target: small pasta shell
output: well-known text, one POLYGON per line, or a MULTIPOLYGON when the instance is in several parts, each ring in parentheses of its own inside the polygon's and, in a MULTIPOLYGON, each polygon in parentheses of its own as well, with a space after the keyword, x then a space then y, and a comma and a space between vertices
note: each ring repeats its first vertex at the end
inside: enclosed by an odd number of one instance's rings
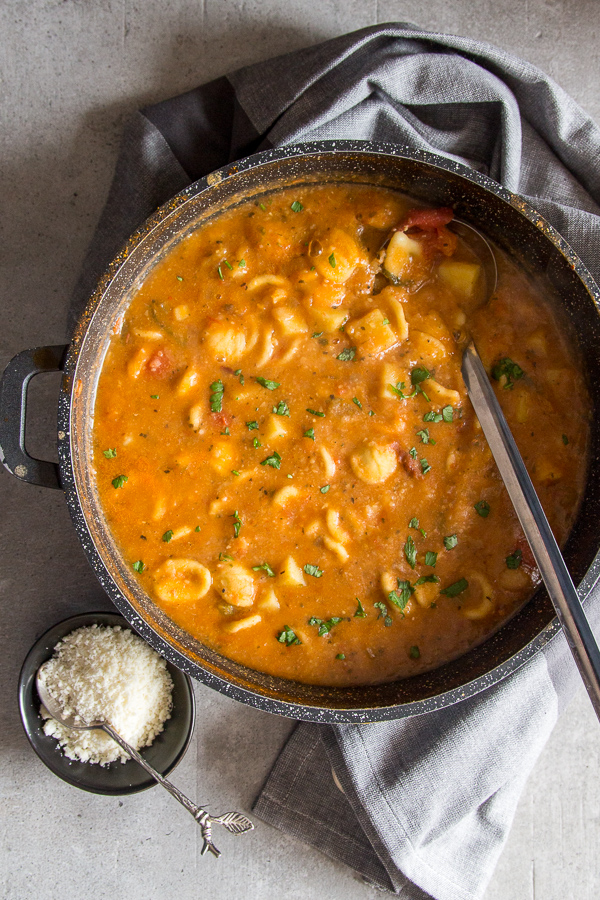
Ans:
POLYGON ((271 329, 264 332, 259 351, 259 355, 256 361, 256 366, 260 367, 266 364, 272 357, 274 350, 273 335, 274 333, 272 329, 271 329))
POLYGON ((155 589, 159 598, 165 602, 191 602, 201 599, 208 591, 212 582, 211 573, 205 566, 193 559, 179 558, 181 559, 170 559, 161 565, 156 572, 156 584, 155 589))
POLYGON ((136 350, 127 363, 127 373, 131 378, 136 379, 138 378, 150 354, 150 348, 146 346, 142 346, 136 350))
POLYGON ((323 462, 325 470, 325 477, 328 479, 332 478, 335 474, 336 470, 336 464, 329 450, 322 445, 318 448, 323 462))
POLYGON ((461 611, 464 617, 473 621, 482 619, 492 613, 495 607, 494 598, 494 594, 492 586, 488 579, 480 572, 471 572, 467 578, 469 585, 469 592, 479 597, 479 601, 476 606, 472 606, 462 607, 461 611))
POLYGON ((291 500, 298 496, 300 492, 298 488, 292 485, 287 485, 275 492, 272 499, 273 504, 280 506, 284 506, 291 500))
POLYGON ((250 616, 227 623, 224 627, 224 630, 232 634, 244 630, 261 622, 261 615, 255 614, 250 616))
POLYGON ((332 508, 328 508, 325 517, 327 526, 333 538, 338 542, 345 543, 350 540, 350 535, 339 525, 340 515, 338 511, 332 508))
POLYGON ((327 535, 323 535, 323 541, 326 547, 337 555, 341 562, 345 562, 349 559, 349 554, 343 544, 334 540, 327 535))

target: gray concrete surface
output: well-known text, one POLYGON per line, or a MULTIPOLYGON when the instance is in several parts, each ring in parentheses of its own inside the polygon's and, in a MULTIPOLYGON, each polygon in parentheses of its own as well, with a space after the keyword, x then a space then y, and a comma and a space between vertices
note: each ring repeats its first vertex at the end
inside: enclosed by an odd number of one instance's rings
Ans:
MULTIPOLYGON (((406 21, 491 41, 521 55, 549 72, 599 121, 600 115, 599 3, 592 0, 288 0, 4 0, 0 5, 0 368, 18 349, 63 340, 66 305, 109 185, 123 119, 132 109, 177 93, 238 66, 379 21, 406 21)), ((110 608, 75 539, 61 494, 20 484, 0 472, 1 714, 0 895, 7 900, 69 900, 190 898, 313 900, 370 900, 380 893, 362 883, 351 871, 260 823, 253 836, 221 839, 224 859, 200 858, 198 835, 191 819, 160 789, 118 800, 85 794, 60 782, 36 759, 21 730, 16 703, 16 681, 21 661, 37 635, 65 615, 93 608, 110 608)), ((600 799, 597 725, 585 696, 580 694, 560 721, 527 786, 510 836, 485 900, 596 900, 600 886, 600 799)), ((174 780, 187 792, 216 808, 248 808, 290 728, 290 723, 242 706, 197 685, 198 723, 193 743, 174 780)), ((38 379, 32 403, 31 449, 50 452, 56 382, 38 379)))

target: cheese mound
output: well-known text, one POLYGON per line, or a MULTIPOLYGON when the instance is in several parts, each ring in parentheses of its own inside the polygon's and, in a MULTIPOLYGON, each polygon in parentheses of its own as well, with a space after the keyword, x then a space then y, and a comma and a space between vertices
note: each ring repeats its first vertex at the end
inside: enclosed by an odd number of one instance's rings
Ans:
MULTIPOLYGON (((165 721, 171 716, 173 683, 165 662, 149 645, 127 628, 92 625, 75 630, 63 638, 55 647, 54 655, 44 666, 45 683, 51 695, 58 701, 66 717, 74 715, 83 722, 106 720, 136 750, 149 746, 163 729, 165 721)), ((45 719, 44 733, 56 739, 69 759, 105 765, 117 760, 125 763, 130 757, 102 730, 76 731, 56 722, 42 704, 40 714, 45 719)))

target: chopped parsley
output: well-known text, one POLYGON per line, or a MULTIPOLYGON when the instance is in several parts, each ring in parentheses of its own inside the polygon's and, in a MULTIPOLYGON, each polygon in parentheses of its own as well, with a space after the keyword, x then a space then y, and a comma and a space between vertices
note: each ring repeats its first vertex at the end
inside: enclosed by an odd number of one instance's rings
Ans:
POLYGON ((224 276, 220 265, 217 268, 218 275, 221 280, 224 280, 224 276))
POLYGON ((304 571, 305 573, 314 577, 319 578, 324 574, 324 571, 319 568, 318 566, 310 564, 306 564, 304 567, 304 571))
POLYGON ((124 475, 119 475, 114 479, 112 481, 112 485, 114 489, 122 488, 128 480, 128 476, 124 475))
POLYGON ((458 542, 457 534, 453 534, 444 537, 443 540, 445 548, 448 551, 456 547, 458 542))
POLYGON ((281 400, 278 405, 272 408, 272 413, 281 416, 285 416, 290 417, 291 415, 289 407, 285 400, 281 400))
POLYGON ((490 504, 484 500, 480 500, 473 506, 480 517, 487 518, 491 510, 490 504))
POLYGON ((362 409, 362 405, 360 401, 357 397, 353 397, 352 402, 360 409, 362 409))
POLYGON ((318 417, 325 417, 325 413, 320 411, 317 411, 313 409, 309 408, 305 409, 308 413, 318 417))
POLYGON ((225 561, 223 560, 229 561, 233 561, 233 557, 225 553, 221 552, 219 554, 219 561, 225 561))
POLYGON ((384 318, 382 322, 382 325, 388 325, 390 324, 390 320, 388 318, 384 318))
POLYGON ((321 331, 322 332, 316 332, 312 333, 312 338, 320 338, 325 333, 321 331))
POLYGON ((448 405, 442 408, 442 415, 444 422, 450 423, 453 421, 453 417, 454 411, 452 405, 448 405))
POLYGON ((419 436, 423 444, 427 444, 431 443, 431 444, 435 445, 436 441, 431 438, 429 433, 429 429, 427 428, 417 431, 417 436, 419 436))
POLYGON ((512 569, 517 569, 521 565, 522 559, 522 552, 520 549, 516 549, 512 554, 506 557, 506 564, 507 568, 512 569))
POLYGON ((210 398, 210 406, 212 412, 221 412, 224 392, 224 383, 219 379, 210 384, 210 389, 211 393, 210 398))
POLYGON ((302 204, 298 201, 294 201, 291 205, 291 210, 296 213, 301 212, 304 208, 302 204))
POLYGON ((265 205, 261 202, 260 201, 258 205, 263 212, 267 210, 266 209, 265 205))
POLYGON ((388 386, 391 391, 400 399, 408 399, 404 393, 405 383, 403 382, 398 382, 395 386, 390 383, 388 386))
POLYGON ((408 580, 402 580, 398 579, 397 589, 389 592, 388 599, 403 612, 407 605, 414 591, 414 589, 408 580))
POLYGON ((246 263, 244 259, 241 259, 238 263, 238 267, 243 268, 247 267, 246 266, 246 263))
POLYGON ((408 452, 412 459, 416 459, 417 457, 417 451, 415 447, 411 447, 408 452))
POLYGON ((199 525, 195 527, 194 531, 197 533, 199 533, 201 531, 201 527, 199 525))
POLYGON ((416 565, 417 554, 416 547, 413 540, 411 536, 408 536, 405 543, 404 548, 404 554, 407 561, 410 567, 414 569, 416 565))
MULTIPOLYGON (((569 440, 567 436, 564 434, 562 434, 562 441, 565 446, 566 446, 569 444, 569 440)), ((106 452, 105 450, 105 454, 106 456, 106 452)))
POLYGON ((465 578, 461 578, 461 579, 444 589, 439 592, 449 597, 454 597, 460 594, 465 591, 468 587, 468 582, 465 578))
POLYGON ((320 488, 320 492, 323 494, 327 493, 330 489, 330 485, 328 484, 326 485, 325 485, 320 488))
POLYGON ((144 571, 145 567, 145 565, 142 560, 137 560, 137 561, 133 563, 133 568, 136 572, 140 573, 144 571))
POLYGON ((108 459, 116 458, 117 454, 116 448, 110 448, 104 451, 103 452, 105 457, 108 459))
POLYGON ((431 374, 427 368, 423 367, 416 367, 411 370, 411 382, 413 386, 417 386, 430 377, 431 374))
POLYGON ((151 397, 151 399, 160 399, 159 395, 157 394, 155 395, 150 395, 151 397))
POLYGON ((226 260, 228 259, 224 259, 223 261, 224 263, 230 271, 233 270, 233 266, 226 260))
POLYGON ((341 660, 345 660, 345 658, 346 658, 344 653, 340 653, 336 655, 336 659, 341 660))
POLYGON ((358 604, 356 612, 354 613, 354 617, 361 617, 359 618, 366 617, 366 614, 367 615, 359 598, 357 596, 356 598, 357 604, 358 604))
POLYGON ((312 626, 318 626, 318 636, 323 636, 330 633, 331 629, 336 625, 343 621, 343 617, 333 617, 328 620, 323 620, 314 616, 309 619, 308 624, 312 626))
POLYGON ((420 461, 422 472, 424 475, 428 473, 431 469, 432 467, 424 457, 420 461))
POLYGON ((239 516, 238 510, 235 510, 233 515, 234 523, 234 537, 237 538, 239 534, 242 524, 242 520, 239 516))
POLYGON ((315 437, 314 428, 311 428, 306 431, 305 431, 303 436, 315 441, 315 437))
POLYGON ((341 361, 350 361, 354 359, 356 354, 356 347, 352 347, 343 349, 341 352, 336 358, 341 361))
POLYGON ((269 456, 262 461, 260 465, 267 465, 271 467, 276 469, 280 469, 281 461, 281 456, 275 450, 272 455, 269 456))
POLYGON ((299 645, 302 643, 295 633, 288 625, 284 625, 283 629, 277 637, 277 640, 281 643, 285 644, 286 646, 299 645))
POLYGON ((411 646, 409 650, 409 656, 413 659, 419 659, 420 657, 420 652, 419 647, 415 645, 416 646, 411 646))
POLYGON ((413 517, 409 522, 408 527, 419 531, 425 539, 428 536, 424 529, 421 528, 419 524, 419 518, 413 517))
POLYGON ((525 373, 523 369, 509 357, 504 357, 495 364, 492 369, 492 377, 498 381, 504 376, 505 380, 504 389, 512 389, 515 382, 523 377, 525 373))
POLYGON ((435 411, 428 411, 423 417, 423 422, 430 422, 437 423, 443 421, 443 414, 434 412, 435 411))
POLYGON ((378 618, 384 618, 384 625, 387 627, 391 626, 394 622, 388 612, 387 606, 381 601, 374 603, 374 606, 380 610, 378 618))
POLYGON ((258 430, 259 426, 257 421, 251 421, 245 423, 247 427, 250 431, 253 430, 258 430))
POLYGON ((437 552, 431 551, 426 551, 425 556, 425 565, 433 567, 437 566, 436 565, 438 553, 437 552))
POLYGON ((415 587, 427 583, 439 583, 440 581, 439 576, 431 574, 429 575, 421 576, 417 579, 415 583, 415 587))
POLYGON ((183 281, 183 277, 179 275, 178 276, 177 274, 176 279, 181 282, 183 281))
POLYGON ((253 447, 256 449, 261 447, 262 445, 258 438, 256 436, 253 440, 253 447))
POLYGON ((332 268, 336 268, 336 261, 334 253, 332 252, 328 259, 329 263, 332 268))
POLYGON ((169 529, 163 534, 162 539, 163 542, 170 542, 172 538, 174 533, 173 530, 169 529))
POLYGON ((239 369, 234 372, 234 376, 239 377, 240 384, 243 386, 245 385, 245 380, 241 369, 239 369))
POLYGON ((272 391, 280 387, 280 383, 264 378, 260 376, 255 379, 260 385, 269 390, 272 391))
POLYGON ((260 565, 252 567, 254 571, 264 571, 268 577, 275 577, 275 573, 268 563, 266 561, 260 565))
POLYGON ((231 470, 231 473, 235 476, 239 476, 240 474, 241 473, 237 470, 231 470))

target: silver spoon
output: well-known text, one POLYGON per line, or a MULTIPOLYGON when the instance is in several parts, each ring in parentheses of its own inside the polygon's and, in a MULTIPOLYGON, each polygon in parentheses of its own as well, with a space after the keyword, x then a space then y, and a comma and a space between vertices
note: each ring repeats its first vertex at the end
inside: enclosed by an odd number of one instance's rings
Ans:
POLYGON ((210 816, 208 812, 191 801, 174 785, 153 768, 140 754, 123 739, 107 721, 98 721, 82 724, 76 720, 75 716, 65 716, 59 703, 49 692, 44 676, 45 663, 36 672, 36 687, 39 698, 51 716, 66 727, 76 730, 101 729, 126 751, 128 755, 138 763, 182 805, 194 818, 200 826, 204 844, 201 852, 202 856, 209 850, 217 859, 221 854, 212 841, 212 824, 220 824, 233 834, 240 834, 254 829, 253 823, 245 816, 237 812, 229 812, 217 817, 210 816))
MULTIPOLYGON (((536 492, 489 380, 474 342, 471 340, 463 353, 462 372, 468 394, 538 567, 597 716, 600 720, 600 650, 588 622, 575 587, 536 492)), ((488 300, 496 287, 497 271, 493 250, 482 235, 466 223, 453 221, 452 226, 460 236, 464 236, 480 259, 484 268, 488 300), (478 239, 474 246, 473 235, 478 239)))

